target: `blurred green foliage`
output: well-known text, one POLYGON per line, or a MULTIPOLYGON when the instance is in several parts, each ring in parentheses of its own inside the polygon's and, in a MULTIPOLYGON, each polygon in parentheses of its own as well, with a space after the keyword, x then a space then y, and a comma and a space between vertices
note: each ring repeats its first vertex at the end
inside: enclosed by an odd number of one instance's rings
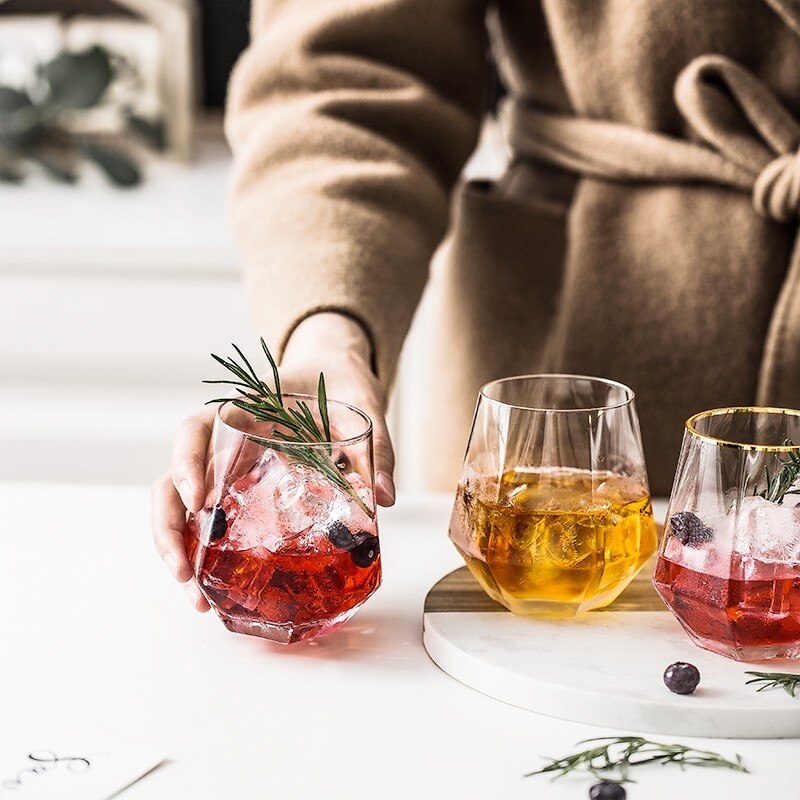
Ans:
MULTIPOLYGON (((76 183, 81 159, 91 161, 115 186, 132 187, 142 182, 142 172, 136 160, 122 148, 110 145, 96 135, 81 132, 80 117, 108 103, 108 91, 121 68, 131 68, 103 47, 95 46, 81 52, 62 51, 51 60, 39 67, 27 91, 0 85, 0 182, 21 183, 32 167, 40 169, 53 179, 63 183, 76 183)), ((162 121, 138 116, 129 106, 114 106, 128 132, 149 147, 162 151, 165 146, 165 133, 162 121)))

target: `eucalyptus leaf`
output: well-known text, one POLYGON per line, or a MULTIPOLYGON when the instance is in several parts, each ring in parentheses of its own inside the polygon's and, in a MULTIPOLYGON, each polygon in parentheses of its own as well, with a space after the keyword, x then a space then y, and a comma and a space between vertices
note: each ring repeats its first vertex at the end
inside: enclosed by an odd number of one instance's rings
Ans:
POLYGON ((166 147, 166 130, 163 120, 151 119, 133 113, 129 113, 126 117, 129 129, 146 144, 157 151, 163 151, 166 147))
POLYGON ((23 180, 30 165, 38 166, 53 180, 71 184, 78 180, 78 166, 82 157, 96 165, 113 184, 122 187, 134 187, 142 182, 142 172, 137 163, 125 150, 76 134, 85 113, 104 105, 123 119, 131 136, 135 136, 153 149, 165 149, 166 137, 163 121, 136 115, 131 107, 107 95, 124 61, 98 45, 80 52, 61 51, 49 61, 36 69, 37 91, 31 93, 12 87, 0 86, 0 181, 17 183, 23 180))
POLYGON ((117 186, 127 188, 139 185, 142 180, 141 170, 135 161, 126 154, 118 150, 102 145, 90 143, 85 143, 80 146, 84 155, 103 171, 110 180, 117 186))
POLYGON ((41 72, 50 89, 49 102, 56 107, 66 109, 88 109, 98 104, 114 77, 114 72, 108 52, 103 47, 95 46, 83 52, 73 52, 63 51, 42 67, 41 72))
POLYGON ((10 150, 18 152, 24 152, 36 147, 41 141, 45 132, 43 126, 36 121, 32 121, 30 125, 12 125, 4 126, 0 121, 0 144, 10 150))
POLYGON ((76 172, 67 164, 63 160, 49 154, 44 154, 40 153, 32 157, 34 161, 38 162, 46 174, 53 180, 59 183, 71 185, 77 182, 78 176, 76 172))
POLYGON ((19 184, 23 182, 24 178, 24 173, 15 166, 6 163, 0 162, 0 183, 19 184))
POLYGON ((33 103, 27 94, 6 86, 0 86, 0 140, 10 147, 18 147, 30 144, 37 140, 41 133, 40 127, 41 119, 40 111, 33 103))
POLYGON ((0 86, 0 118, 12 115, 21 110, 32 107, 32 102, 27 94, 6 86, 0 86))

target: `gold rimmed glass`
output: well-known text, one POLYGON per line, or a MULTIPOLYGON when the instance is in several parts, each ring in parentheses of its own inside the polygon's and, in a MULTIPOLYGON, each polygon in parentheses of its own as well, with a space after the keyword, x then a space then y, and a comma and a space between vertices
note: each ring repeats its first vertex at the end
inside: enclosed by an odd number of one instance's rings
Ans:
POLYGON ((687 421, 654 581, 657 590, 692 639, 702 647, 738 660, 759 660, 778 657, 800 658, 800 410, 762 407, 721 408, 696 414, 687 421))
POLYGON ((484 386, 479 397, 450 526, 450 537, 487 594, 517 614, 570 616, 609 604, 622 592, 656 548, 656 535, 633 393, 628 387, 610 380, 578 375, 534 375, 497 380, 484 386))

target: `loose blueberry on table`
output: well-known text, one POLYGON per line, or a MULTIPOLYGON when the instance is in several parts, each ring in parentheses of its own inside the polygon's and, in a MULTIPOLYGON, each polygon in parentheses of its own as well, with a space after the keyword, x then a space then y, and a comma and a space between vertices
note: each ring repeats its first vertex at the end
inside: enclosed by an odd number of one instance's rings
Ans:
POLYGON ((610 781, 604 780, 590 787, 589 794, 590 800, 625 800, 626 796, 626 791, 622 785, 614 781, 610 781))
POLYGON ((690 694, 694 692, 700 681, 700 674, 698 669, 694 665, 684 662, 676 662, 667 667, 664 673, 663 678, 666 687, 672 692, 678 694, 690 694))

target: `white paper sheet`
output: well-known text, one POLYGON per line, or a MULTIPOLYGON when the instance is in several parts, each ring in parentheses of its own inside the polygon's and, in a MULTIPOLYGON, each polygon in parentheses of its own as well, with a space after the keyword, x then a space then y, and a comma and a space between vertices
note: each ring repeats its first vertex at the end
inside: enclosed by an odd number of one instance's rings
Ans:
POLYGON ((111 749, 81 750, 53 747, 40 747, 0 754, 0 800, 107 800, 124 794, 123 790, 163 763, 164 757, 147 750, 115 748, 111 749))

